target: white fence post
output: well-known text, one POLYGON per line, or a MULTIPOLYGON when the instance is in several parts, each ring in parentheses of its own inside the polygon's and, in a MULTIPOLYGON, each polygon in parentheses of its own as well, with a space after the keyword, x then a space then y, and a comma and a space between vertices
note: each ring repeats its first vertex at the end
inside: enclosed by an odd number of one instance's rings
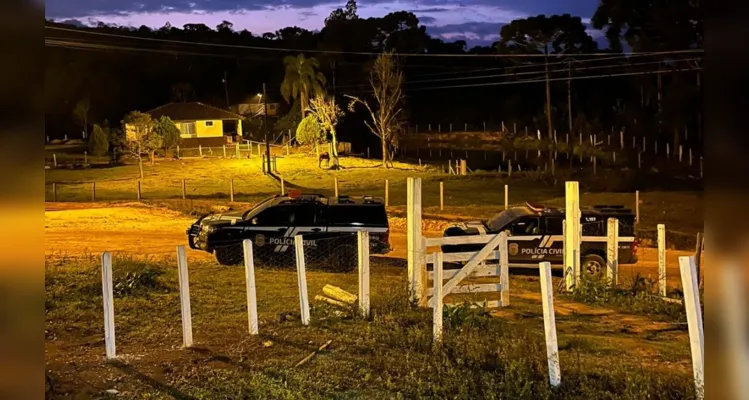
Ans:
POLYGON ((245 270, 247 297, 248 325, 250 334, 255 335, 259 333, 257 306, 256 289, 256 285, 254 269, 254 257, 252 245, 252 241, 246 238, 243 242, 243 247, 245 270))
POLYGON ((550 385, 557 388, 561 383, 561 376, 558 349, 553 302, 553 287, 551 275, 551 266, 550 262, 539 262, 540 279, 542 295, 542 304, 543 312, 549 374, 550 385))
POLYGON ((387 178, 385 181, 385 206, 388 207, 389 205, 389 181, 387 178))
POLYGON ((681 276, 684 295, 684 301, 687 317, 689 335, 695 383, 695 387, 698 399, 704 399, 704 336, 702 316, 694 257, 690 256, 681 256, 679 259, 681 276))
POLYGON ((302 235, 297 235, 294 237, 296 256, 297 272, 299 295, 300 299, 301 319, 303 325, 308 326, 310 321, 309 304, 307 291, 306 272, 302 235))
POLYGON ((640 221, 640 212, 639 207, 640 203, 639 196, 639 190, 635 190, 635 222, 637 225, 640 221))
POLYGON ((500 269, 499 273, 501 286, 500 293, 500 301, 501 307, 509 306, 510 302, 509 289, 510 289, 509 274, 508 249, 508 240, 507 231, 500 232, 499 253, 499 265, 500 269))
POLYGON ((442 298, 443 294, 443 252, 438 252, 434 254, 433 272, 433 288, 434 286, 433 294, 435 301, 433 308, 433 339, 435 343, 440 343, 442 340, 443 326, 443 302, 442 298))
MULTIPOLYGON (((749 331, 749 324, 747 324, 746 301, 745 293, 742 287, 743 280, 742 276, 743 272, 735 261, 729 261, 723 268, 721 275, 722 284, 720 292, 722 296, 720 307, 722 311, 721 326, 723 345, 728 349, 738 349, 728 353, 728 364, 732 370, 731 379, 731 389, 727 398, 740 398, 741 394, 749 393, 749 381, 745 377, 746 371, 749 371, 749 346, 745 339, 749 331)), ((699 255, 694 258, 699 280, 699 255)))
POLYGON ((666 277, 666 245, 665 224, 657 224, 658 268, 659 294, 664 297, 667 295, 666 284, 667 284, 666 277))
POLYGON ((565 198, 565 211, 564 256, 564 273, 566 284, 566 290, 571 291, 573 287, 579 283, 580 273, 580 262, 579 258, 580 250, 580 220, 579 197, 579 186, 578 182, 571 181, 566 183, 565 198))
POLYGON ((106 359, 112 359, 116 358, 115 332, 114 317, 113 291, 112 276, 112 257, 110 252, 102 252, 102 283, 103 299, 104 317, 105 339, 106 359))
POLYGON ((178 272, 180 292, 181 308, 183 335, 183 343, 184 347, 188 347, 192 346, 193 342, 191 311, 190 297, 188 272, 186 251, 184 246, 182 245, 177 246, 178 264, 178 272))
POLYGON ((509 206, 509 200, 508 202, 509 196, 509 189, 507 184, 505 185, 504 186, 504 209, 507 210, 509 206))
POLYGON ((440 209, 441 211, 444 210, 444 182, 440 181, 439 186, 440 205, 440 209))
POLYGON ((608 218, 607 237, 607 277, 609 286, 613 285, 614 286, 618 285, 618 260, 619 224, 617 218, 608 218))
POLYGON ((409 289, 411 301, 422 305, 426 298, 424 292, 425 263, 425 259, 421 229, 422 216, 421 199, 421 179, 409 177, 407 181, 407 248, 409 289))
POLYGON ((368 318, 370 314, 370 237, 368 231, 358 231, 358 258, 359 278, 358 297, 360 314, 365 318, 368 318))

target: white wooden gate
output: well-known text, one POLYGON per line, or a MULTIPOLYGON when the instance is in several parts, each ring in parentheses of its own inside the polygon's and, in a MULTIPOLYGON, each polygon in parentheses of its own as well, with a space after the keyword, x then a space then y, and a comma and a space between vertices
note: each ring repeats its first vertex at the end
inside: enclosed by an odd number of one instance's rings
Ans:
MULTIPOLYGON (((434 266, 437 253, 440 253, 439 246, 446 245, 471 244, 486 244, 481 250, 472 252, 448 253, 442 254, 443 262, 468 262, 460 269, 444 269, 442 278, 448 280, 445 284, 443 280, 443 297, 452 294, 485 294, 483 300, 477 303, 493 308, 509 305, 509 267, 507 255, 507 232, 493 235, 462 236, 433 238, 424 238, 425 260, 426 264, 434 266), (429 252, 429 248, 438 248, 433 252, 429 252)), ((429 299, 428 303, 429 307, 434 307, 436 301, 433 296, 435 283, 433 270, 427 272, 426 295, 429 299)))

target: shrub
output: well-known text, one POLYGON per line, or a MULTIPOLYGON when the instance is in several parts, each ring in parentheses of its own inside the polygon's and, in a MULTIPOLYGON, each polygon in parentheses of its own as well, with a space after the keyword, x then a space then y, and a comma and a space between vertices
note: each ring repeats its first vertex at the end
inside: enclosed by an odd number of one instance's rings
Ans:
POLYGON ((89 139, 88 150, 91 155, 98 156, 103 156, 108 152, 109 148, 109 135, 108 128, 99 126, 98 124, 94 124, 92 134, 89 139))

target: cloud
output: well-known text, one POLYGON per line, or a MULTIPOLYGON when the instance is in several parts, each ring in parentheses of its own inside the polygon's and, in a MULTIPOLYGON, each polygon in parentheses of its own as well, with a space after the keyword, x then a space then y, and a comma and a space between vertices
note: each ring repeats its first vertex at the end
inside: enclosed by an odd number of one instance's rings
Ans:
POLYGON ((434 17, 426 16, 418 16, 419 22, 422 24, 432 24, 436 22, 438 20, 434 17))
POLYGON ((423 8, 425 9, 418 8, 420 9, 416 9, 406 10, 413 13, 436 13, 454 11, 454 10, 447 8, 423 8))

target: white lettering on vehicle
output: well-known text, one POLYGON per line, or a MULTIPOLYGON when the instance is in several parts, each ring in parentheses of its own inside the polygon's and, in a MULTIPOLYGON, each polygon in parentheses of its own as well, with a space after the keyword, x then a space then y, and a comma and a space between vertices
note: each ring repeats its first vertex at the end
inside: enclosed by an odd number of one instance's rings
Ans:
POLYGON ((558 249, 550 248, 525 248, 521 250, 521 254, 530 255, 559 255, 563 254, 563 249, 559 248, 558 249))
MULTIPOLYGON (((294 246, 294 239, 289 237, 272 237, 266 240, 272 245, 287 246, 294 246)), ((316 247, 316 240, 303 240, 303 245, 312 247, 316 247)), ((285 251, 286 249, 281 250, 285 251)))

